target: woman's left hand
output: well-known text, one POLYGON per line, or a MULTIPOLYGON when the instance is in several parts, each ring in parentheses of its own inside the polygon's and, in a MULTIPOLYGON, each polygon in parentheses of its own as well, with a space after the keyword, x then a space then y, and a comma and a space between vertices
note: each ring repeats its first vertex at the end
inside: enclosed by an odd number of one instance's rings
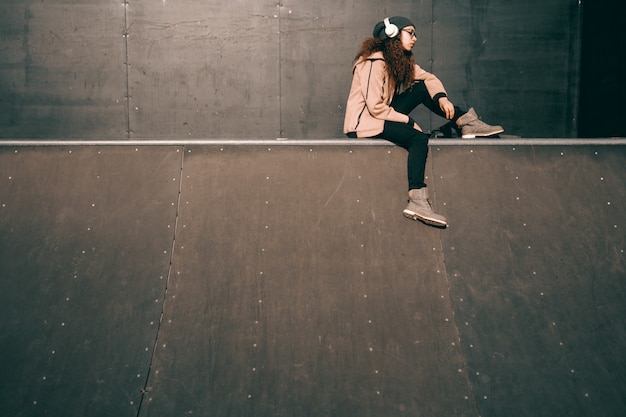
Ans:
POLYGON ((445 114, 447 119, 450 120, 454 117, 455 111, 455 109, 453 103, 449 101, 450 100, 446 97, 441 97, 439 100, 439 105, 441 109, 445 114))

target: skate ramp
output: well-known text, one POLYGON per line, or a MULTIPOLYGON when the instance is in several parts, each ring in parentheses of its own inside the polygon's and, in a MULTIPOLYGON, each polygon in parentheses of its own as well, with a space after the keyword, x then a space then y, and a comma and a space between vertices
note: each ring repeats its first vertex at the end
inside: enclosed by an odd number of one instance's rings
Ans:
POLYGON ((451 226, 444 231, 405 219, 405 151, 394 146, 257 144, 248 146, 221 144, 0 147, 0 262, 2 266, 2 294, 0 414, 10 416, 176 416, 332 416, 621 416, 626 411, 623 350, 626 344, 624 295, 625 146, 600 145, 450 145, 444 141, 432 141, 427 174, 436 210, 448 217, 451 226))

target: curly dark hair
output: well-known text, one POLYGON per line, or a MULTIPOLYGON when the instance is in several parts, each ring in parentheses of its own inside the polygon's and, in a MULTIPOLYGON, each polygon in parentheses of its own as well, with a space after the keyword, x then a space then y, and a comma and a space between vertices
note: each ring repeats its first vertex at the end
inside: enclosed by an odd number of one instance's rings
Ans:
POLYGON ((356 56, 355 61, 362 57, 366 58, 376 52, 382 52, 387 66, 387 70, 395 85, 396 91, 401 91, 410 87, 414 80, 414 71, 415 59, 411 51, 407 51, 402 48, 399 38, 388 38, 384 40, 371 37, 364 40, 360 46, 356 56))

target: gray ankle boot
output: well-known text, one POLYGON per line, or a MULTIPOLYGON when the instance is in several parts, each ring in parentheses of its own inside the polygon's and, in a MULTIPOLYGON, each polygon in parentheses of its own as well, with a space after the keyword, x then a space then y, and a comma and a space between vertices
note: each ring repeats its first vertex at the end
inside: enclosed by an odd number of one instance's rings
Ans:
POLYGON ((462 138, 475 138, 478 136, 491 136, 503 132, 504 128, 498 125, 494 126, 489 125, 480 120, 473 107, 469 111, 458 119, 458 124, 461 128, 462 138))
POLYGON ((447 220, 444 216, 434 213, 432 206, 428 197, 428 192, 426 187, 419 189, 413 189, 409 191, 409 201, 408 206, 404 209, 403 213, 405 217, 415 220, 419 220, 427 224, 440 227, 447 227, 447 220))

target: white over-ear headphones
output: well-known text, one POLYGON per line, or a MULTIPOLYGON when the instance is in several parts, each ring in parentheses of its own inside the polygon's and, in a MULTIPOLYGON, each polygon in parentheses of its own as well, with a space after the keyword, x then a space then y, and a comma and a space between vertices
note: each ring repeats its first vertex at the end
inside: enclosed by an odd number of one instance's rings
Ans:
POLYGON ((385 28, 385 33, 389 38, 393 38, 397 36, 400 32, 398 27, 394 24, 391 23, 388 17, 387 16, 384 20, 385 28))

